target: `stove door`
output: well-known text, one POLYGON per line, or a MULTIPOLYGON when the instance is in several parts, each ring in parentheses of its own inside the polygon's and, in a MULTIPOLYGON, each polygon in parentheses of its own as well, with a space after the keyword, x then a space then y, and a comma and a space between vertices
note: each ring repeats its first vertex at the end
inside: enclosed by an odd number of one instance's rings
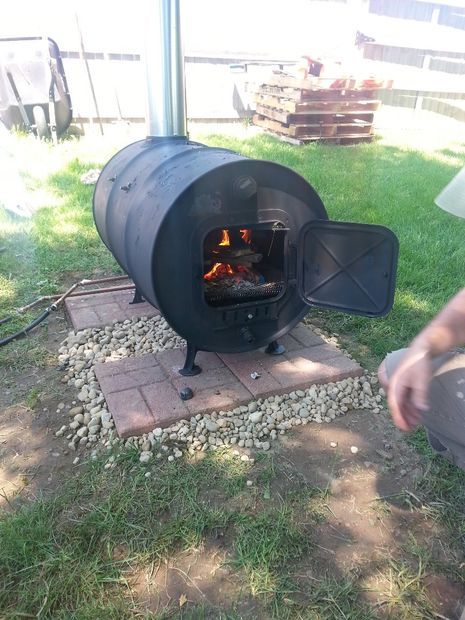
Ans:
POLYGON ((307 305, 350 313, 373 317, 386 315, 392 307, 394 297, 398 249, 398 241, 393 232, 382 226, 331 221, 315 220, 306 225, 302 230, 299 238, 298 261, 298 285, 300 295, 307 305))

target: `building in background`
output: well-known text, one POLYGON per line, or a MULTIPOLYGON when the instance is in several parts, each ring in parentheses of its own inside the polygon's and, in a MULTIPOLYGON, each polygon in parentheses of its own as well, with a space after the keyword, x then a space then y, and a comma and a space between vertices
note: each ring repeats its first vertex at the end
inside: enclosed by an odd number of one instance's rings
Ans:
MULTIPOLYGON (((185 52, 188 117, 192 119, 234 119, 248 114, 250 105, 244 87, 245 82, 255 81, 275 68, 284 68, 306 55, 327 58, 342 58, 356 70, 362 60, 362 50, 354 46, 357 30, 375 39, 366 46, 364 63, 383 77, 396 77, 394 87, 405 89, 413 84, 412 79, 425 75, 426 67, 436 88, 448 90, 452 80, 443 80, 449 62, 458 67, 454 54, 464 54, 463 17, 465 2, 430 3, 417 0, 253 0, 181 0, 185 52), (425 61, 428 40, 436 54, 431 61, 425 61), (449 42, 444 48, 440 41, 449 42)), ((146 33, 144 17, 148 0, 133 0, 129 4, 120 0, 80 1, 72 4, 61 0, 24 0, 16 6, 12 4, 0 24, 0 37, 47 34, 56 40, 61 49, 76 119, 85 123, 96 114, 81 50, 75 12, 77 12, 100 115, 105 120, 142 121, 145 115, 145 78, 142 60, 146 33)), ((456 92, 465 93, 463 79, 456 92)))
POLYGON ((465 0, 449 0, 445 2, 431 2, 423 0, 369 0, 365 21, 365 28, 374 41, 364 47, 364 58, 371 62, 374 71, 387 71, 395 76, 394 90, 385 93, 383 99, 385 103, 419 109, 425 109, 451 116, 465 122, 465 0))

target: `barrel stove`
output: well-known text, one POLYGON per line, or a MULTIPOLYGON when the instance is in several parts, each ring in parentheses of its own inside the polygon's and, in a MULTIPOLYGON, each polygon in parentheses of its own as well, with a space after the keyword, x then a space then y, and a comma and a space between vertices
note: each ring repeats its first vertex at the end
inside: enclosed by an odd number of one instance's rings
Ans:
POLYGON ((271 355, 284 352, 277 340, 295 326, 313 306, 373 317, 387 315, 393 304, 398 245, 395 235, 382 226, 330 221, 320 197, 307 181, 290 169, 272 162, 250 159, 225 149, 208 147, 191 141, 186 137, 178 4, 176 0, 159 0, 154 21, 160 28, 158 53, 147 56, 149 79, 148 138, 128 146, 115 155, 103 169, 94 192, 94 218, 99 234, 122 268, 134 280, 137 298, 142 296, 161 311, 167 321, 188 343, 186 363, 180 374, 196 374, 201 371, 194 363, 197 350, 233 353, 264 347, 271 355))

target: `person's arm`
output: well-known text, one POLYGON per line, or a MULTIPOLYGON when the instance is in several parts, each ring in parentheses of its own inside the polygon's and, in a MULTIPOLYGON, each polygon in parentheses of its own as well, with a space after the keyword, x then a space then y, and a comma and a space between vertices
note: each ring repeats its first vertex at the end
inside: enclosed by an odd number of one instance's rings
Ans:
POLYGON ((388 382, 388 402, 394 422, 401 430, 408 431, 413 429, 420 422, 421 412, 428 409, 428 387, 432 376, 431 363, 432 358, 450 351, 453 347, 465 344, 465 288, 452 299, 448 303, 434 319, 424 328, 412 342, 402 361, 388 382))

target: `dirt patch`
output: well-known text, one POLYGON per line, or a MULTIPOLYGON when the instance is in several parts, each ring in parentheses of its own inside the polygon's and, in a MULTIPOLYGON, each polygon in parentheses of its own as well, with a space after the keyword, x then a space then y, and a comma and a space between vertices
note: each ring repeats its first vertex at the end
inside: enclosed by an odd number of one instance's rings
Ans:
POLYGON ((176 555, 166 563, 151 566, 131 575, 128 580, 133 594, 141 607, 149 610, 153 613, 162 615, 163 612, 176 608, 203 607, 207 615, 201 617, 216 618, 219 610, 232 610, 241 617, 253 618, 262 617, 263 611, 258 601, 244 593, 240 577, 237 573, 227 565, 228 554, 221 541, 209 540, 201 548, 194 551, 176 555))
MULTIPOLYGON (((423 461, 392 426, 388 415, 357 411, 326 425, 310 424, 286 435, 265 460, 258 459, 248 475, 254 484, 254 491, 242 492, 227 500, 219 489, 213 489, 208 498, 214 505, 226 502, 231 509, 253 514, 258 504, 263 509, 265 496, 270 507, 279 505, 289 491, 320 488, 320 493, 310 493, 308 513, 303 502, 299 513, 300 525, 307 527, 311 543, 309 552, 291 568, 292 576, 299 589, 291 597, 304 607, 313 586, 328 577, 338 581, 353 576, 362 590, 361 598, 375 610, 376 617, 390 619, 411 616, 400 615, 399 606, 391 607, 394 595, 409 600, 414 596, 424 597, 441 618, 459 619, 465 600, 465 586, 453 578, 436 571, 433 564, 415 580, 420 566, 406 549, 412 541, 428 550, 434 559, 446 566, 451 558, 441 529, 419 510, 414 509, 416 482, 423 474, 423 461), (413 595, 407 591, 408 582, 413 578, 417 589, 413 595), (314 516, 315 509, 321 513, 321 521, 314 516)), ((137 572, 129 582, 137 602, 156 613, 182 605, 209 610, 214 618, 215 610, 234 611, 244 618, 267 617, 258 599, 244 595, 244 581, 241 575, 231 570, 227 560, 232 557, 233 533, 228 532, 198 549, 175 556, 169 563, 137 572)))
MULTIPOLYGON (((412 562, 405 549, 412 539, 427 548, 434 559, 446 566, 449 558, 441 529, 418 508, 415 483, 425 474, 422 458, 406 443, 402 434, 393 427, 388 414, 359 411, 349 413, 329 424, 300 426, 280 439, 262 462, 259 456, 248 474, 254 485, 254 494, 246 489, 229 498, 213 487, 207 499, 211 504, 227 502, 232 511, 253 513, 256 500, 265 496, 271 507, 279 504, 290 488, 317 487, 322 491, 318 505, 322 518, 313 522, 309 532, 312 542, 311 551, 292 568, 293 577, 303 591, 326 574, 338 579, 346 575, 356 575, 365 591, 362 598, 376 607, 378 618, 391 617, 385 606, 386 594, 392 586, 388 576, 394 562, 412 562)), ((65 438, 55 438, 55 432, 67 419, 66 409, 76 397, 76 392, 61 382, 62 374, 54 362, 59 343, 68 331, 67 324, 59 314, 50 321, 45 347, 50 355, 50 363, 41 368, 30 366, 21 372, 10 369, 2 369, 3 390, 0 396, 0 470, 1 506, 9 508, 16 499, 29 500, 59 487, 73 472, 74 451, 69 450, 65 438)), ((217 617, 217 609, 230 610, 245 618, 266 617, 259 601, 247 594, 241 574, 229 566, 228 558, 232 557, 232 541, 226 535, 205 541, 201 548, 172 556, 168 563, 139 568, 127 576, 133 598, 141 607, 159 613, 176 607, 186 610, 192 607, 205 609, 206 617, 217 617)), ((431 569, 421 580, 421 588, 439 614, 449 619, 458 618, 465 599, 465 587, 453 578, 431 569)), ((303 507, 301 516, 303 526, 307 516, 303 507)), ((298 593, 304 602, 306 594, 298 593)))
MULTIPOLYGON (((450 559, 447 549, 441 541, 445 533, 423 513, 412 508, 416 501, 415 485, 425 472, 421 458, 405 441, 401 433, 394 428, 387 413, 376 415, 370 412, 358 411, 327 425, 309 425, 284 438, 278 456, 308 481, 329 490, 325 503, 326 519, 314 529, 315 546, 310 557, 304 559, 296 568, 295 577, 302 584, 307 584, 325 572, 337 578, 347 574, 358 575, 360 584, 365 588, 364 599, 377 607, 379 618, 394 618, 382 608, 391 585, 386 578, 396 563, 408 564, 411 560, 405 550, 406 545, 413 540, 446 565, 450 559), (351 450, 354 446, 359 450, 354 454, 351 450)), ((421 588, 438 613, 450 619, 458 618, 465 603, 465 585, 433 571, 422 578, 421 588)), ((416 564, 412 569, 413 574, 417 569, 416 564)))
POLYGON ((9 503, 16 499, 35 499, 42 491, 51 491, 59 486, 72 469, 72 462, 77 455, 68 449, 66 441, 54 436, 57 429, 69 420, 65 408, 58 411, 60 404, 70 404, 77 395, 61 382, 62 374, 55 366, 54 362, 59 343, 68 331, 68 327, 62 315, 50 318, 47 330, 28 337, 41 339, 47 355, 46 367, 25 366, 21 371, 3 367, 1 381, 4 387, 0 395, 0 508, 8 507, 9 503))
POLYGON ((432 574, 426 577, 425 582, 425 588, 429 593, 432 600, 435 600, 438 612, 452 620, 461 618, 462 605, 465 595, 465 589, 463 585, 452 582, 443 575, 432 574))

